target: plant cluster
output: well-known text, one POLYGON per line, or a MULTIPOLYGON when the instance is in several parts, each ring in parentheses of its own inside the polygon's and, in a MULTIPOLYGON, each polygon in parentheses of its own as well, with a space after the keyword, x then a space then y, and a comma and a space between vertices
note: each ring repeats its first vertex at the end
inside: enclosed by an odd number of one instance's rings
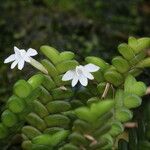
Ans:
MULTIPOLYGON (((141 105, 142 101, 142 98, 146 93, 147 86, 141 81, 137 81, 135 77, 141 74, 144 68, 150 66, 150 61, 148 49, 150 46, 150 38, 143 38, 137 39, 133 37, 129 37, 128 43, 123 43, 118 46, 118 50, 121 55, 117 56, 112 59, 112 64, 109 64, 99 57, 91 56, 86 57, 83 65, 88 64, 92 64, 101 68, 97 71, 92 73, 94 80, 90 80, 87 86, 80 86, 79 84, 72 88, 70 81, 63 81, 62 78, 67 71, 72 70, 79 66, 79 62, 75 60, 75 56, 73 52, 66 51, 60 53, 55 48, 48 46, 42 46, 40 49, 42 53, 46 56, 46 59, 41 60, 41 64, 48 72, 38 72, 26 81, 27 80, 20 80, 16 82, 13 88, 13 93, 6 103, 5 109, 1 115, 0 134, 1 143, 5 144, 17 134, 22 135, 22 148, 25 150, 92 150, 101 150, 122 149, 127 142, 127 138, 121 135, 125 134, 125 124, 133 118, 133 109, 141 105)), ((139 143, 145 147, 145 150, 150 148, 149 136, 150 128, 149 124, 146 128, 147 132, 147 140, 139 143)), ((148 108, 147 115, 150 115, 148 108)))

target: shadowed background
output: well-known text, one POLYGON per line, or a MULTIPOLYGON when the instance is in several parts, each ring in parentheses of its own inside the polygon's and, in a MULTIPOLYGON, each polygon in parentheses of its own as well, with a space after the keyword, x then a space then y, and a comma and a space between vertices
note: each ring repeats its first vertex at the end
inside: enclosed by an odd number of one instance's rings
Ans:
MULTIPOLYGON (((27 48, 31 47, 39 50, 40 46, 45 44, 50 45, 61 51, 66 50, 74 51, 77 55, 77 59, 81 61, 88 55, 96 55, 110 62, 113 56, 117 55, 117 45, 122 42, 126 42, 129 36, 141 37, 146 36, 150 36, 150 0, 78 0, 12 0, 1 0, 0 3, 0 104, 2 107, 4 102, 11 93, 13 83, 21 78, 28 78, 33 72, 30 66, 26 65, 23 71, 14 70, 10 70, 8 65, 3 64, 4 59, 13 52, 13 46, 15 45, 20 48, 27 48)), ((141 78, 149 77, 149 72, 147 71, 141 78)))

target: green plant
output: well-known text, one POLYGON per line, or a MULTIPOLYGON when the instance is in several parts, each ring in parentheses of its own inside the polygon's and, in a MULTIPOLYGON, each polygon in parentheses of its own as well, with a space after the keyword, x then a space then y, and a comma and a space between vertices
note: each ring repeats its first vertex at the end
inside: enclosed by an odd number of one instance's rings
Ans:
MULTIPOLYGON (((6 107, 1 116, 0 131, 0 136, 1 142, 4 146, 17 133, 21 134, 22 138, 22 149, 27 150, 87 150, 120 149, 120 135, 125 131, 125 123, 133 119, 133 113, 132 109, 136 108, 142 104, 142 96, 144 96, 147 88, 144 83, 135 79, 138 75, 142 73, 143 69, 150 66, 150 59, 148 56, 148 49, 150 46, 150 38, 143 38, 137 39, 133 37, 129 37, 128 44, 124 43, 119 45, 118 50, 121 56, 117 56, 112 59, 112 64, 109 64, 99 57, 91 56, 85 58, 85 63, 95 64, 101 68, 98 71, 93 73, 94 80, 91 80, 87 86, 77 86, 73 88, 70 85, 70 81, 62 81, 62 77, 67 71, 75 68, 79 63, 74 59, 75 55, 71 52, 63 52, 59 53, 56 49, 48 46, 41 46, 41 52, 48 58, 42 60, 41 63, 48 72, 48 74, 46 74, 39 72, 28 80, 20 80, 13 86, 13 94, 6 103, 6 107)), ((150 143, 147 139, 146 143, 148 148, 150 143)), ((126 143, 128 141, 122 141, 126 143)), ((148 133, 147 136, 149 138, 148 133)))

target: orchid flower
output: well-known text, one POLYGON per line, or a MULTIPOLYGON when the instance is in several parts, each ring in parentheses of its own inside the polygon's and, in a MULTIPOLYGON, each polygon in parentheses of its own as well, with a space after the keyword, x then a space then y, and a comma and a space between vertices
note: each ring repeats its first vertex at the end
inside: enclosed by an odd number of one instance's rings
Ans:
POLYGON ((74 70, 70 70, 65 73, 62 78, 63 81, 67 81, 72 80, 72 87, 74 87, 78 82, 79 81, 83 86, 87 86, 88 84, 88 79, 91 80, 95 79, 94 78, 94 76, 90 73, 95 72, 97 71, 101 68, 93 64, 88 64, 84 66, 81 65, 77 66, 76 67, 74 70))
POLYGON ((8 63, 12 62, 11 67, 11 69, 14 69, 18 64, 18 69, 21 70, 22 70, 25 64, 25 62, 28 62, 29 63, 36 68, 41 71, 47 74, 48 72, 45 68, 44 66, 34 59, 32 57, 38 54, 36 50, 31 48, 30 48, 26 51, 23 49, 18 49, 15 45, 14 48, 14 54, 10 55, 9 57, 4 60, 4 63, 8 63))

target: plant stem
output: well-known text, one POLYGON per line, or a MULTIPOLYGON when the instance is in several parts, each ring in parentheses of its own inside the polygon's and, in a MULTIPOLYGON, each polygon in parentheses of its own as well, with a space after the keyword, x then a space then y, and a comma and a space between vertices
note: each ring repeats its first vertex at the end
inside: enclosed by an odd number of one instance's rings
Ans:
POLYGON ((128 122, 123 125, 127 128, 137 128, 138 127, 138 123, 136 122, 128 122))
POLYGON ((106 83, 106 85, 103 93, 101 98, 104 99, 106 97, 110 87, 110 83, 106 83))
POLYGON ((148 87, 147 88, 145 95, 146 95, 150 94, 150 86, 148 87))

